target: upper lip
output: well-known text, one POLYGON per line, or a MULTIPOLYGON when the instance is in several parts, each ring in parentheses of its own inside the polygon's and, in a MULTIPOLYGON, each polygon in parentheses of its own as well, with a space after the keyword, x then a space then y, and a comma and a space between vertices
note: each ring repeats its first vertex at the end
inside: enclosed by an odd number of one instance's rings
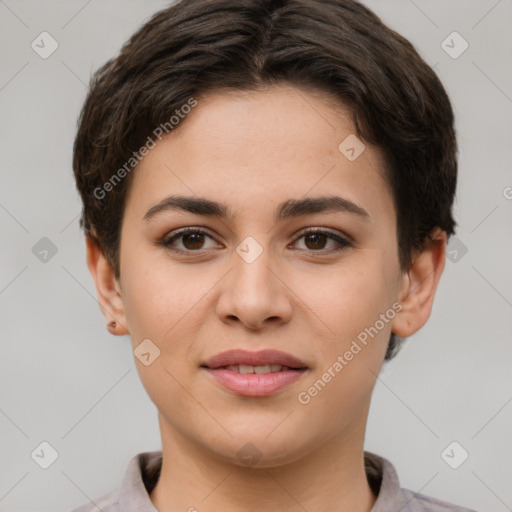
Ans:
POLYGON ((283 352, 269 349, 258 351, 250 351, 238 349, 233 349, 217 354, 203 363, 203 366, 213 369, 225 366, 242 364, 243 365, 259 366, 272 365, 277 365, 286 366, 290 368, 304 368, 307 366, 301 360, 290 354, 283 352))

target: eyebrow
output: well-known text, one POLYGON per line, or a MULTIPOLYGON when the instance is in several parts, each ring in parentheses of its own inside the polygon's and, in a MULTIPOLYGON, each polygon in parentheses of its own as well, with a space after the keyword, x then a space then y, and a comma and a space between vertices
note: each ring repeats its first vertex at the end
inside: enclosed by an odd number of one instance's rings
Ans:
MULTIPOLYGON (((344 212, 354 214, 364 220, 368 221, 370 217, 367 211, 363 208, 350 200, 337 196, 326 196, 322 197, 299 199, 290 199, 280 204, 277 209, 274 218, 274 222, 279 222, 285 219, 323 212, 344 212)), ((143 217, 143 221, 148 221, 164 211, 175 210, 185 211, 193 214, 220 218, 226 219, 232 216, 232 212, 228 206, 224 204, 201 197, 185 196, 175 196, 167 197, 149 209, 143 217)))

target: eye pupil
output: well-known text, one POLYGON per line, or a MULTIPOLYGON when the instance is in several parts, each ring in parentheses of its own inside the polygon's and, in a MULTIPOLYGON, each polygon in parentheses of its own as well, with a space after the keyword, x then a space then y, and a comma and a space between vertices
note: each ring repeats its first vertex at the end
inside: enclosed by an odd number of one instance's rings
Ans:
POLYGON ((305 239, 306 241, 306 246, 310 249, 314 250, 316 249, 323 248, 323 245, 325 245, 325 239, 327 238, 325 234, 318 234, 314 233, 312 234, 306 235, 305 239), (309 243, 308 245, 308 240, 312 240, 313 242, 313 247, 311 247, 309 243), (324 242, 322 245, 322 241, 324 242))
POLYGON ((182 235, 183 243, 183 244, 186 248, 191 250, 196 249, 200 249, 201 247, 204 243, 204 235, 200 233, 190 233, 182 235), (186 243, 192 239, 192 244, 186 243))

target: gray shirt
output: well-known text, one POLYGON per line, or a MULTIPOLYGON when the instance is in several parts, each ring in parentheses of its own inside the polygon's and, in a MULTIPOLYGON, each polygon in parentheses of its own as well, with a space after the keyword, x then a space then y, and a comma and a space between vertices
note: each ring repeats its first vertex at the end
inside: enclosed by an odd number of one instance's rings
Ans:
MULTIPOLYGON (((120 488, 74 510, 71 512, 96 512, 100 510, 104 512, 158 512, 151 501, 149 495, 158 481, 162 460, 162 451, 139 453, 130 460, 123 478, 120 488)), ((461 507, 430 497, 401 488, 395 468, 388 460, 372 453, 364 451, 365 469, 369 483, 373 491, 377 495, 377 499, 371 512, 476 512, 473 510, 461 507)))

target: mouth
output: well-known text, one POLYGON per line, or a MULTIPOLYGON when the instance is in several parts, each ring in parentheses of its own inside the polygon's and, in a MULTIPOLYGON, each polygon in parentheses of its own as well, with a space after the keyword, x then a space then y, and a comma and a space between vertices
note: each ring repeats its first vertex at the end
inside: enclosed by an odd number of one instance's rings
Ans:
POLYGON ((232 367, 233 371, 237 367, 243 369, 238 373, 255 373, 247 370, 250 368, 259 368, 260 373, 267 373, 281 371, 282 368, 291 369, 298 369, 307 368, 306 364, 298 358, 285 352, 270 349, 257 351, 251 351, 236 349, 217 354, 203 363, 202 366, 212 369, 225 368, 232 367))
POLYGON ((276 364, 256 365, 258 366, 242 364, 238 364, 236 365, 232 365, 222 366, 214 369, 223 369, 242 374, 263 374, 274 373, 284 371, 295 370, 299 370, 303 368, 291 368, 287 366, 283 365, 276 364))
POLYGON ((264 350, 256 352, 237 350, 232 350, 218 354, 200 366, 213 380, 222 387, 238 395, 253 397, 262 397, 275 394, 299 380, 308 369, 305 363, 290 354, 273 350, 264 350))

